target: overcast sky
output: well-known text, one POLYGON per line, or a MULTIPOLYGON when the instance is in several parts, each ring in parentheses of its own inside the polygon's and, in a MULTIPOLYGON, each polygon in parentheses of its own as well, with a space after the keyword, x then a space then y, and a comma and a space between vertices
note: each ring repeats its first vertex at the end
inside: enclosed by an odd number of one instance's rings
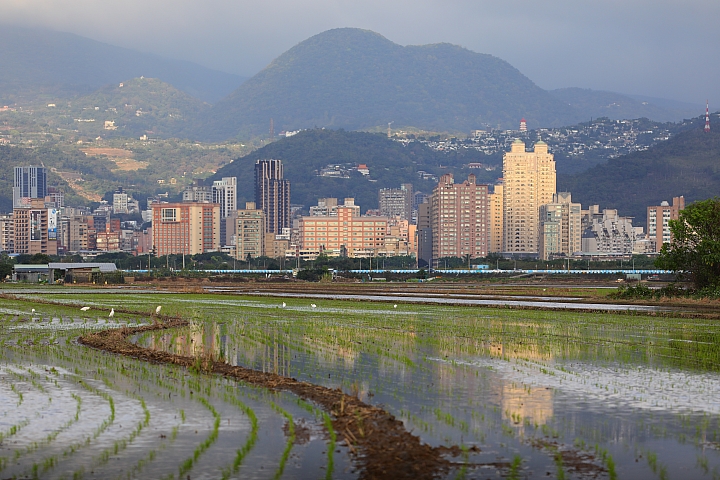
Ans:
POLYGON ((85 0, 1 0, 0 22, 43 27, 74 33, 111 44, 196 62, 216 69, 247 76, 253 75, 284 51, 312 35, 336 27, 356 27, 373 30, 402 45, 448 42, 505 59, 546 90, 571 86, 674 99, 699 104, 710 98, 711 109, 720 110, 720 0, 547 0, 543 2, 523 0, 361 0, 262 0, 133 0, 111 1, 85 0))

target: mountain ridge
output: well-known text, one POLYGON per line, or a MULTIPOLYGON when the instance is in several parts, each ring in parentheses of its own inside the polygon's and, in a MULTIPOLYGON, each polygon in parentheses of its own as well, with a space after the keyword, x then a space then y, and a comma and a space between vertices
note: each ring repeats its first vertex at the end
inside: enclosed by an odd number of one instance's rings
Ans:
POLYGON ((66 98, 89 93, 108 84, 115 84, 129 78, 144 76, 158 78, 193 96, 205 101, 214 102, 231 92, 244 81, 244 77, 215 70, 187 61, 170 59, 108 44, 69 33, 7 25, 0 27, 0 43, 4 46, 0 51, 0 88, 3 92, 0 96, 0 101, 6 104, 39 90, 49 96, 60 96, 66 98))
POLYGON ((234 92, 213 106, 198 130, 201 135, 216 140, 245 133, 260 134, 267 131, 271 117, 278 129, 291 130, 318 126, 356 130, 394 122, 398 126, 411 126, 438 131, 452 130, 465 132, 501 121, 505 127, 516 126, 522 117, 538 124, 559 125, 578 118, 574 111, 535 84, 509 63, 491 55, 478 53, 447 43, 419 46, 401 46, 374 32, 357 29, 333 29, 311 37, 278 56, 263 70, 245 82, 234 92))

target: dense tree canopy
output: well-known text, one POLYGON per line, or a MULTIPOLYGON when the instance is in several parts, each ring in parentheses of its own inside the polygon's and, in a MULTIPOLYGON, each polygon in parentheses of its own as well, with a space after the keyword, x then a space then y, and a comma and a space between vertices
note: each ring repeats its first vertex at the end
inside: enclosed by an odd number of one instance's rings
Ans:
POLYGON ((680 212, 678 220, 670 220, 670 227, 672 235, 672 243, 664 245, 656 263, 658 267, 684 274, 689 276, 697 289, 720 289, 720 198, 715 198, 693 203, 684 210, 680 212))

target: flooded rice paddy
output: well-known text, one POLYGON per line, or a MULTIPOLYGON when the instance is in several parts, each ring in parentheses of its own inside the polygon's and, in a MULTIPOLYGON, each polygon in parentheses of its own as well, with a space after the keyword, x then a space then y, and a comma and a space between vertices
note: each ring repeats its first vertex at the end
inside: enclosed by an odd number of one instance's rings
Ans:
POLYGON ((140 345, 182 355, 210 356, 231 363, 338 389, 386 409, 429 445, 458 445, 466 452, 448 478, 684 478, 720 479, 720 325, 714 321, 630 315, 540 311, 291 298, 258 298, 223 295, 142 294, 135 292, 62 294, 53 289, 46 293, 30 292, 0 302, 0 478, 354 478, 358 476, 343 440, 333 443, 322 410, 288 393, 278 393, 168 365, 156 365, 94 351, 74 342, 83 332, 147 322, 158 304, 164 313, 193 321, 188 328, 143 333, 131 339, 140 345), (73 305, 65 306, 37 303, 39 299, 73 305), (112 308, 146 314, 107 313, 112 308))

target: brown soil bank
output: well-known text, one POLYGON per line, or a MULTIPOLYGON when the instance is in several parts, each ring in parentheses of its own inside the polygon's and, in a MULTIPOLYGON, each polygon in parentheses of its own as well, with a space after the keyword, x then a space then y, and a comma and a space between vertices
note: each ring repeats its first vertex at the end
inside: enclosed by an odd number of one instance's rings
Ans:
MULTIPOLYGON (((345 394, 339 389, 331 389, 271 373, 265 373, 242 367, 231 366, 213 359, 183 356, 142 348, 127 341, 127 336, 142 332, 187 326, 188 322, 181 319, 171 319, 163 323, 131 328, 111 329, 82 336, 79 340, 81 344, 117 354, 125 355, 152 362, 172 364, 194 368, 206 373, 218 374, 272 390, 286 390, 319 405, 331 414, 333 428, 340 439, 344 439, 359 468, 361 479, 430 479, 445 475, 459 465, 446 457, 459 455, 463 452, 457 447, 431 447, 422 443, 419 438, 406 431, 403 424, 386 411, 367 404, 352 396, 345 394)), ((504 464, 492 464, 498 468, 509 467, 504 464)), ((479 451, 476 446, 469 451, 479 451)))

